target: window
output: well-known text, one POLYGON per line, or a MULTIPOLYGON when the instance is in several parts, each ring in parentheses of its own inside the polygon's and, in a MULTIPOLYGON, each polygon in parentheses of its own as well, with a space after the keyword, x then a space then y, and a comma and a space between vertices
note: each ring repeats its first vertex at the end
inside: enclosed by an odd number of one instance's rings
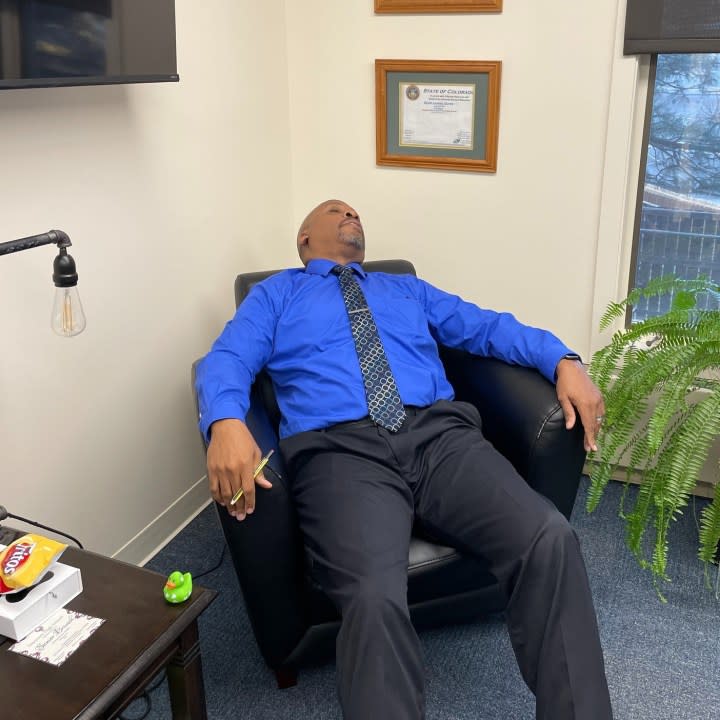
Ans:
MULTIPOLYGON (((648 106, 641 163, 640 194, 637 205, 631 275, 631 287, 643 286, 652 278, 668 274, 690 279, 706 274, 720 284, 720 54, 709 53, 653 54, 650 71, 648 106)), ((631 320, 635 321, 664 312, 669 306, 671 298, 665 297, 642 301, 634 307, 631 320)), ((707 308, 718 300, 708 297, 704 299, 707 308)))

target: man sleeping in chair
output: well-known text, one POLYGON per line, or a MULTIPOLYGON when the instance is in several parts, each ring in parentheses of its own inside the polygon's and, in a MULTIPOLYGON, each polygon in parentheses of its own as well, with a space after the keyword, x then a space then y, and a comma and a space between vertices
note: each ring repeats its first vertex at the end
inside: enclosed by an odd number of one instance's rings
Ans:
POLYGON ((418 720, 425 717, 425 674, 420 642, 410 620, 407 601, 407 558, 414 522, 447 544, 487 560, 507 599, 507 626, 522 676, 535 696, 538 720, 610 720, 612 714, 594 608, 577 537, 560 511, 528 485, 483 436, 476 407, 455 400, 438 354, 438 343, 536 369, 555 384, 568 429, 582 421, 586 451, 595 450, 595 437, 604 414, 603 397, 587 375, 578 356, 551 333, 519 323, 512 315, 480 308, 412 276, 364 272, 365 237, 358 213, 344 201, 328 200, 311 211, 300 227, 296 243, 304 268, 281 271, 254 287, 198 367, 197 383, 211 495, 240 522, 257 511, 255 486, 271 486, 262 472, 256 473, 262 454, 245 423, 252 381, 263 367, 271 375, 281 413, 280 447, 292 479, 291 489, 317 581, 342 614, 337 644, 337 684, 343 715, 348 720, 418 720))

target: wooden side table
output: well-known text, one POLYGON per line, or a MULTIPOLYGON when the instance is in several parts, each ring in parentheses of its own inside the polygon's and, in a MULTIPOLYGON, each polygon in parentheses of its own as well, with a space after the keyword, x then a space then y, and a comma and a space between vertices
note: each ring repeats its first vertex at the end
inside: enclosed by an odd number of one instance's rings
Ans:
POLYGON ((9 651, 13 641, 5 640, 0 646, 0 697, 2 701, 2 716, 7 719, 52 718, 56 720, 85 720, 117 717, 161 669, 166 668, 174 720, 207 720, 197 619, 216 596, 215 591, 195 586, 191 598, 183 604, 171 605, 164 600, 162 590, 166 576, 90 552, 69 547, 60 558, 63 563, 80 568, 84 591, 65 607, 106 621, 62 665, 58 667, 9 651))

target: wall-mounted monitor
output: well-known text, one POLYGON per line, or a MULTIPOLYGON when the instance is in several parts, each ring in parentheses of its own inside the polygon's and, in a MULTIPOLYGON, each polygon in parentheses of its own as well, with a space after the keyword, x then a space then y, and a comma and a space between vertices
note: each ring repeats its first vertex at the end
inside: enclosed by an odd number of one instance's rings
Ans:
POLYGON ((178 81, 176 53, 175 14, 174 0, 0 0, 0 88, 22 88, 56 86, 178 81))

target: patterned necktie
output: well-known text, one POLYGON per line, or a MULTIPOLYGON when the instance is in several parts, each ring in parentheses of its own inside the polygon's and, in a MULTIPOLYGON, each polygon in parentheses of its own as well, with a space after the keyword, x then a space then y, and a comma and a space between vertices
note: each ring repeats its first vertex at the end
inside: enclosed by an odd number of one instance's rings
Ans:
POLYGON ((375 323, 362 290, 355 278, 352 267, 337 265, 332 270, 338 277, 350 322, 351 330, 362 374, 370 418, 377 424, 393 432, 398 431, 407 417, 375 323))

